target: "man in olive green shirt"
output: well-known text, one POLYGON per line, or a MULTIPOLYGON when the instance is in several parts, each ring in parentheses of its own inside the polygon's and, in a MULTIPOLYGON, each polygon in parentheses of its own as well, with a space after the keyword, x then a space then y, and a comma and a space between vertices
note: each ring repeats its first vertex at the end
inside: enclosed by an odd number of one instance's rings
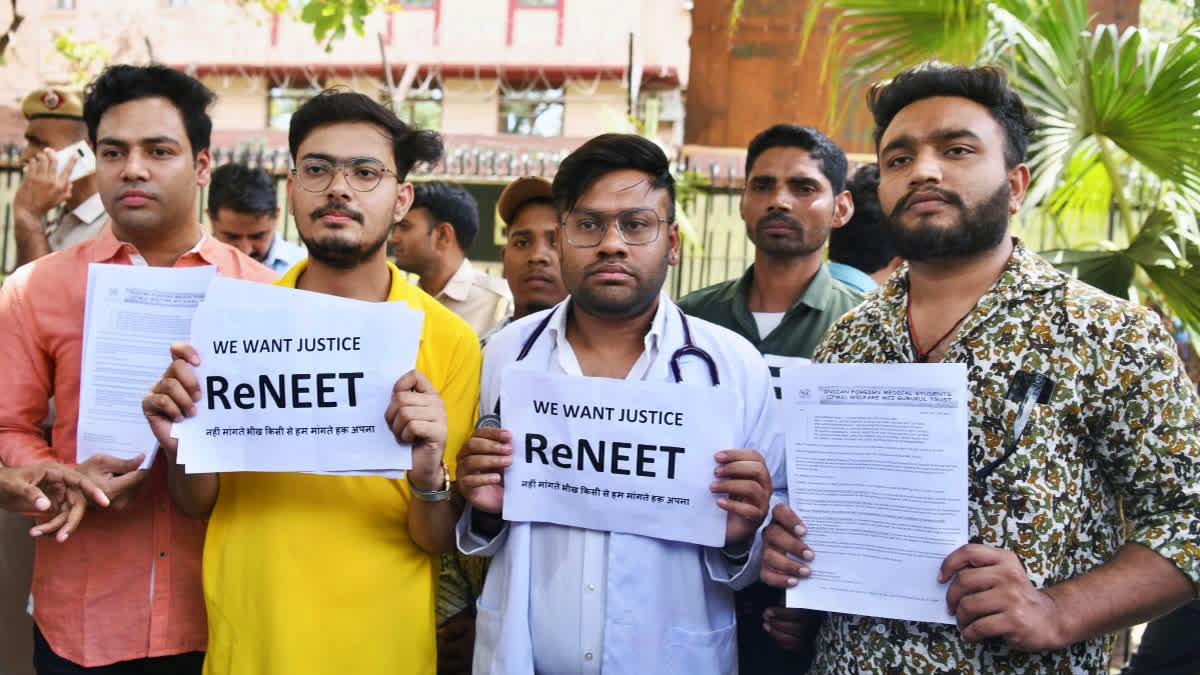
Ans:
MULTIPOLYGON (((764 130, 749 143, 746 162, 746 182, 739 205, 748 235, 756 247, 755 262, 741 278, 693 292, 677 303, 685 312, 733 330, 752 342, 766 358, 773 378, 778 378, 782 368, 806 364, 828 327, 863 300, 860 294, 832 277, 823 261, 830 230, 843 226, 853 214, 852 197, 844 188, 849 164, 841 148, 815 129, 782 124, 764 130)), ((811 641, 821 615, 799 610, 782 610, 783 593, 759 582, 737 595, 739 672, 765 674, 806 672, 811 656, 811 641)), ((786 484, 782 466, 772 468, 772 481, 778 485, 786 484)))

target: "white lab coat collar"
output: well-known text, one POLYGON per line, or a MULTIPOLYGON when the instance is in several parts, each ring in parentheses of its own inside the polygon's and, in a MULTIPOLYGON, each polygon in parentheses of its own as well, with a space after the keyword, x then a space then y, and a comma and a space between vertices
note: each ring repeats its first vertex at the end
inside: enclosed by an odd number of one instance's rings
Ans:
MULTIPOLYGON (((570 296, 555 306, 550 322, 547 326, 545 339, 555 345, 557 356, 567 374, 581 376, 582 374, 574 353, 567 340, 567 319, 570 312, 570 296)), ((649 358, 652 363, 656 359, 666 326, 666 317, 670 308, 676 307, 665 294, 660 293, 658 305, 649 330, 644 339, 644 358, 649 358)))

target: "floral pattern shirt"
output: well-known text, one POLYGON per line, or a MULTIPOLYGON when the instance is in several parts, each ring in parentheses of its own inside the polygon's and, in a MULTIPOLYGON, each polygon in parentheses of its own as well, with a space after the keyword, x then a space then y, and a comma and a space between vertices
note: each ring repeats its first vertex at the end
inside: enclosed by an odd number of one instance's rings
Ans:
MULTIPOLYGON (((1175 563, 1196 587, 1200 577, 1200 417, 1195 387, 1185 375, 1173 340, 1154 313, 1070 278, 1018 242, 1004 273, 980 301, 946 351, 944 362, 964 362, 969 369, 969 541, 1010 550, 1019 556, 1035 587, 1046 588, 1083 574, 1110 560, 1125 542, 1141 543, 1175 563), (1055 383, 1047 403, 1037 403, 1013 454, 980 480, 978 470, 1004 454, 1019 404, 1008 398, 1010 384, 1019 370, 1045 374, 1055 383)), ((1021 653, 996 640, 973 644, 962 639, 957 626, 831 614, 819 636, 813 673, 1106 673, 1111 637, 1099 637, 1056 652, 1021 653)), ((905 265, 882 288, 832 326, 813 358, 819 362, 911 363, 915 357, 906 322, 908 274, 905 265)))

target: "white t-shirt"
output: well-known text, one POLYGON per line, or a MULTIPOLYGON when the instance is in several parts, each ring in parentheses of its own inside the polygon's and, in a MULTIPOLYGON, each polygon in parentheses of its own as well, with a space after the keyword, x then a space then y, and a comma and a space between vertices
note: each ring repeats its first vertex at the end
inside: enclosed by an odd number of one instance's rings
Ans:
POLYGON ((765 338, 780 325, 786 312, 752 312, 753 317, 756 322, 760 339, 765 338))

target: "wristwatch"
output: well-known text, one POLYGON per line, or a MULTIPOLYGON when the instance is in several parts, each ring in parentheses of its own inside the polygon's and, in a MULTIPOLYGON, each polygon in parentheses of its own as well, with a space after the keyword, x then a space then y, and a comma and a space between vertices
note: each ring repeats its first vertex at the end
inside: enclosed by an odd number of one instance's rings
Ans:
POLYGON ((436 490, 423 490, 417 487, 412 483, 410 474, 406 471, 406 479, 413 495, 417 500, 427 502, 437 502, 450 500, 451 484, 448 468, 443 461, 441 467, 444 481, 442 489, 436 490))

